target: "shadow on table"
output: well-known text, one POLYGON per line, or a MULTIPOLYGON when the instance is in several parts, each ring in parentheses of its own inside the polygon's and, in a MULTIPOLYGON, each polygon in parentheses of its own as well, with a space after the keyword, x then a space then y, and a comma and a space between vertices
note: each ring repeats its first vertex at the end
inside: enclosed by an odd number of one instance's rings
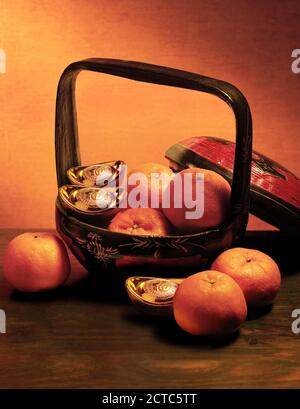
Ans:
POLYGON ((180 328, 172 317, 162 317, 146 316, 138 313, 138 311, 132 310, 132 312, 123 314, 123 319, 131 323, 134 323, 140 326, 151 326, 155 335, 169 344, 187 346, 199 348, 200 346, 205 347, 217 348, 232 344, 239 336, 239 331, 237 331, 233 334, 229 336, 220 338, 199 337, 188 334, 180 328))
POLYGON ((247 320, 248 321, 250 321, 258 319, 268 314, 272 311, 273 305, 271 305, 273 304, 269 305, 254 309, 248 309, 247 320))
POLYGON ((106 281, 92 275, 86 277, 75 283, 52 290, 35 293, 25 293, 14 290, 11 296, 14 300, 25 302, 44 302, 73 299, 71 300, 92 301, 107 304, 129 304, 130 302, 125 289, 124 281, 120 280, 117 282, 106 281))

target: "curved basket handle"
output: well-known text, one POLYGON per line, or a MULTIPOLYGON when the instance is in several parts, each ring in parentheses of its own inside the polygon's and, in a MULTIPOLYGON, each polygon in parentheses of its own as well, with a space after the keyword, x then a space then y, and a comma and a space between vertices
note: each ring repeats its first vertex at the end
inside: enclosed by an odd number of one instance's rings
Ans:
POLYGON ((144 63, 110 59, 93 58, 72 63, 65 70, 60 79, 58 87, 56 105, 55 142, 57 181, 58 187, 68 183, 66 172, 70 167, 81 165, 78 137, 77 121, 75 97, 75 84, 78 73, 83 70, 94 71, 140 81, 189 89, 213 94, 226 102, 234 112, 236 123, 236 147, 232 186, 232 213, 233 219, 238 229, 244 228, 248 218, 249 198, 249 188, 251 172, 252 140, 252 122, 250 108, 244 95, 235 87, 227 82, 184 71, 144 63))

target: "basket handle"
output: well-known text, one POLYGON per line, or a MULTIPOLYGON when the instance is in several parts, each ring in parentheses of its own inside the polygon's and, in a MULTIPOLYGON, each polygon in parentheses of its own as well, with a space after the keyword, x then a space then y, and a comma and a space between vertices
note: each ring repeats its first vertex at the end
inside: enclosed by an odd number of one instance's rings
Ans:
POLYGON ((252 122, 250 108, 244 95, 234 86, 226 82, 208 77, 180 70, 138 62, 110 59, 93 58, 72 63, 66 68, 61 77, 58 86, 56 104, 55 143, 57 181, 58 187, 68 183, 66 172, 70 167, 81 165, 78 135, 75 95, 75 85, 77 76, 81 70, 85 70, 103 73, 140 81, 189 89, 213 94, 226 102, 234 112, 236 124, 236 146, 232 185, 232 215, 238 226, 247 222, 249 203, 249 188, 251 172, 252 140, 252 122))

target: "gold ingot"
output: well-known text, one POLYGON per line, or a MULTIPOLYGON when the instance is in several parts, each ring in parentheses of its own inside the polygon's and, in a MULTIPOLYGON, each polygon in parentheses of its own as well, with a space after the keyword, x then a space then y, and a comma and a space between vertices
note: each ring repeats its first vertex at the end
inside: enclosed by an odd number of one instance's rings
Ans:
POLYGON ((72 216, 87 223, 97 226, 105 227, 106 222, 118 212, 120 202, 125 197, 125 193, 120 194, 120 190, 106 187, 103 188, 93 187, 86 188, 73 185, 66 185, 59 188, 58 194, 58 198, 65 211, 72 216))
POLYGON ((70 168, 67 172, 67 176, 71 184, 87 187, 102 187, 112 185, 114 182, 116 185, 121 169, 121 167, 125 165, 123 161, 117 160, 119 161, 113 161, 105 162, 87 166, 78 166, 70 168))
POLYGON ((169 279, 153 277, 144 277, 134 276, 127 279, 125 284, 127 292, 132 302, 136 306, 142 311, 147 314, 165 316, 170 316, 173 312, 173 298, 178 287, 183 279, 169 279))

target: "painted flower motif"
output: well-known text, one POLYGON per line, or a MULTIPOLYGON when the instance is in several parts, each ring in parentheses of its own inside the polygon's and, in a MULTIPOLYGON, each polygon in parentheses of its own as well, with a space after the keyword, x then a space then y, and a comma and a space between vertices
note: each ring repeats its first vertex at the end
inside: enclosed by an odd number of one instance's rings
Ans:
POLYGON ((178 237, 165 241, 161 241, 158 237, 152 236, 139 237, 131 236, 126 243, 119 243, 114 247, 105 245, 105 235, 103 238, 99 233, 90 232, 87 234, 77 232, 77 234, 74 238, 74 234, 63 222, 63 229, 81 249, 85 250, 95 259, 102 263, 107 269, 114 261, 123 257, 122 249, 135 250, 140 254, 144 251, 150 256, 157 258, 169 256, 169 252, 171 251, 172 255, 171 257, 176 257, 176 254, 184 256, 190 254, 191 250, 199 255, 202 254, 203 260, 206 259, 208 252, 204 243, 196 241, 189 237, 178 237))
POLYGON ((121 257, 119 253, 118 249, 108 246, 107 247, 102 244, 102 240, 101 236, 95 233, 89 232, 85 241, 81 239, 77 240, 89 253, 93 255, 95 259, 101 261, 106 267, 115 260, 121 257))

